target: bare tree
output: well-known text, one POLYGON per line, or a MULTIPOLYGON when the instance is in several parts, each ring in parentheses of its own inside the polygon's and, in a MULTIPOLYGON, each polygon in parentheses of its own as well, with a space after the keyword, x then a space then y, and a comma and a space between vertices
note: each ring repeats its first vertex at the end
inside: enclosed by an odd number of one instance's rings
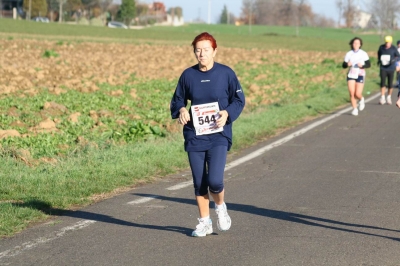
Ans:
POLYGON ((341 24, 341 20, 343 12, 343 0, 336 0, 336 8, 337 6, 339 13, 338 11, 339 15, 338 18, 337 27, 339 28, 341 24))
POLYGON ((292 16, 293 17, 295 21, 296 31, 296 36, 299 36, 299 27, 301 24, 303 20, 303 14, 304 16, 303 8, 305 4, 306 0, 297 0, 295 7, 294 9, 293 7, 294 13, 292 16), (297 9, 296 7, 297 4, 297 9))
POLYGON ((378 21, 379 28, 380 32, 384 31, 385 30, 392 30, 396 28, 396 17, 400 12, 399 10, 400 6, 399 0, 369 0, 369 9, 370 13, 374 14, 374 15, 378 21))
POLYGON ((61 23, 62 23, 63 19, 63 6, 66 2, 66 0, 58 0, 59 2, 59 13, 58 22, 61 23))
POLYGON ((355 0, 345 0, 345 2, 343 6, 343 16, 345 20, 346 27, 348 28, 352 28, 354 25, 355 18, 357 17, 357 11, 358 13, 357 7, 355 4, 355 0))
POLYGON ((256 9, 256 5, 258 1, 254 0, 243 0, 242 5, 242 20, 247 24, 252 25, 250 24, 255 24, 255 18, 257 17, 255 13, 256 9))
POLYGON ((318 16, 312 12, 312 9, 307 0, 242 0, 242 7, 241 20, 245 23, 253 24, 270 25, 296 26, 296 35, 299 35, 299 26, 305 26, 322 25, 330 24, 331 20, 326 19, 322 16, 318 16))

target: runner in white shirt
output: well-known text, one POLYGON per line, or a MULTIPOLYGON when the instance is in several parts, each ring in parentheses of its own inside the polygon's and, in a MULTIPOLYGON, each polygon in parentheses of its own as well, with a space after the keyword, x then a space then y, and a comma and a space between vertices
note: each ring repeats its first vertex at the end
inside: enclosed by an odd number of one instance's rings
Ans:
POLYGON ((369 68, 370 66, 369 56, 365 51, 361 49, 362 43, 362 39, 356 37, 351 40, 349 44, 352 50, 349 51, 345 56, 342 68, 350 68, 347 75, 348 91, 349 89, 350 98, 353 109, 351 113, 352 115, 357 116, 358 114, 358 110, 362 111, 365 107, 365 103, 362 94, 364 86, 366 71, 365 73, 365 68, 369 68), (358 107, 360 109, 357 109, 357 100, 359 100, 358 107))

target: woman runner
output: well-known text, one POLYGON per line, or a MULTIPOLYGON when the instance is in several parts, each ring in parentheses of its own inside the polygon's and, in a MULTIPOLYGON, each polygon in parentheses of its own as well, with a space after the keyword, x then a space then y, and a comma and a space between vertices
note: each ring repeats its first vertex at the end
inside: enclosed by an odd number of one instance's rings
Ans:
POLYGON ((346 53, 343 64, 342 63, 343 68, 350 68, 347 75, 347 81, 350 98, 353 109, 351 114, 357 117, 359 109, 361 112, 365 107, 364 97, 362 95, 366 75, 365 68, 369 68, 371 66, 368 54, 365 51, 361 49, 363 43, 361 39, 355 36, 349 43, 351 50, 346 53), (359 100, 358 107, 357 106, 357 100, 359 100))
POLYGON ((213 233, 212 221, 210 217, 209 203, 211 195, 215 203, 215 209, 217 216, 217 226, 219 230, 225 231, 231 228, 231 219, 227 211, 227 207, 224 200, 225 193, 224 184, 224 170, 226 162, 227 153, 230 149, 232 144, 232 123, 240 116, 245 104, 245 96, 236 75, 232 69, 225 65, 215 62, 214 58, 217 52, 217 43, 213 36, 206 32, 204 32, 194 38, 192 43, 194 54, 197 60, 197 64, 185 70, 181 75, 170 105, 172 119, 178 119, 178 123, 183 124, 184 148, 187 153, 192 173, 194 190, 200 217, 196 228, 191 235, 195 237, 203 237, 213 233), (191 104, 191 108, 187 108, 188 100, 191 104))

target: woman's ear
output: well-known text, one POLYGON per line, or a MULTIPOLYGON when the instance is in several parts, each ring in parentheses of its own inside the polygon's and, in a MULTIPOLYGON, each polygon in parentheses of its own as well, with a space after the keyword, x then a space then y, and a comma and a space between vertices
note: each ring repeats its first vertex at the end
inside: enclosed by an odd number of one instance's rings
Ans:
POLYGON ((213 56, 214 58, 217 53, 217 48, 215 48, 213 52, 213 56))

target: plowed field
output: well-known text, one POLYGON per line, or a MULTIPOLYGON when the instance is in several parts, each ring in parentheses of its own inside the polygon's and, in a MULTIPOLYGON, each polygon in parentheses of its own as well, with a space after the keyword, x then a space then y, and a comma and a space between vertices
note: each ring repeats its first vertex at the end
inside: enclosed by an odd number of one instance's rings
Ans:
MULTIPOLYGON (((187 67, 196 63, 190 47, 175 46, 90 43, 91 42, 74 43, 28 40, 0 40, 0 48, 2 52, 0 59, 0 94, 4 95, 15 93, 35 94, 39 88, 45 87, 58 94, 65 88, 86 92, 95 91, 98 83, 107 83, 111 85, 124 84, 129 81, 132 73, 141 78, 152 79, 177 79, 182 71, 187 67)), ((328 58, 341 61, 343 55, 339 53, 322 53, 280 50, 250 50, 220 47, 218 52, 216 60, 233 67, 242 61, 254 65, 275 64, 294 69, 301 64, 313 63, 320 64, 322 60, 328 58), (263 61, 262 58, 268 59, 263 61)), ((258 78, 270 78, 266 75, 258 78)))
MULTIPOLYGON (((74 143, 93 141, 101 137, 124 143, 145 137, 153 137, 160 136, 167 132, 182 130, 169 117, 169 101, 175 88, 176 82, 183 70, 196 62, 190 45, 184 46, 108 43, 55 41, 26 39, 0 39, 0 49, 2 53, 0 60, 0 135, 3 145, 36 150, 35 156, 52 156, 73 148, 74 143), (3 140, 9 137, 28 137, 29 141, 3 140), (42 137, 49 132, 54 138, 42 137)), ((246 112, 251 111, 261 105, 266 105, 286 100, 299 101, 324 88, 332 88, 339 78, 344 78, 344 73, 340 66, 344 53, 328 53, 303 51, 246 49, 219 47, 216 60, 233 68, 237 74, 246 94, 246 112)))

